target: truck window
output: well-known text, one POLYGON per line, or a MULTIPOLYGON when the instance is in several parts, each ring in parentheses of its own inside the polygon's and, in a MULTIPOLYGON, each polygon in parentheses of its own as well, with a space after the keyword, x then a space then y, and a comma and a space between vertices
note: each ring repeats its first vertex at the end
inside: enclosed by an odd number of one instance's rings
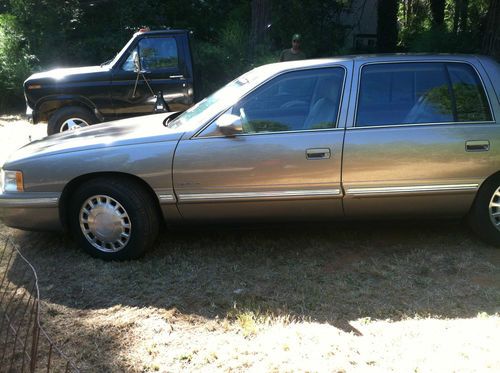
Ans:
POLYGON ((134 54, 139 53, 142 68, 145 70, 172 69, 178 69, 178 53, 176 39, 172 37, 158 37, 156 38, 147 38, 140 40, 137 47, 132 50, 122 66, 122 70, 129 71, 134 71, 134 54))

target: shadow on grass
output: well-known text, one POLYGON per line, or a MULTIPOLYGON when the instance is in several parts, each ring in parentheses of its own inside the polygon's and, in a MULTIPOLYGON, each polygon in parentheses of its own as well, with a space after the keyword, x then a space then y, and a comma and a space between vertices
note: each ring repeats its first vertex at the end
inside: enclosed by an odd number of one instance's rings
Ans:
POLYGON ((350 325, 350 321, 362 318, 399 320, 409 317, 469 318, 483 312, 490 314, 500 311, 500 251, 484 244, 458 223, 440 222, 393 224, 358 223, 349 224, 295 225, 275 225, 270 228, 225 229, 218 227, 209 229, 191 228, 163 232, 154 250, 138 261, 117 263, 92 259, 78 249, 69 238, 53 234, 15 231, 15 238, 28 258, 35 266, 39 276, 42 301, 78 310, 96 310, 121 305, 143 308, 153 307, 197 318, 208 319, 237 318, 239 314, 248 313, 257 316, 272 316, 328 323, 347 332, 360 333, 350 325))

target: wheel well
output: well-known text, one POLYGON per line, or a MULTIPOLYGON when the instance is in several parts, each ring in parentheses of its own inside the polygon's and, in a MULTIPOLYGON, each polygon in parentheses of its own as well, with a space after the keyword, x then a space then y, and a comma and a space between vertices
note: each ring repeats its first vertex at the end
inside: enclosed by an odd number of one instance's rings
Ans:
POLYGON ((497 171, 497 172, 487 177, 479 186, 478 190, 480 189, 491 180, 496 178, 500 178, 500 171, 497 171))
POLYGON ((72 195, 81 184, 93 179, 99 178, 104 176, 126 180, 135 182, 147 191, 155 207, 160 223, 163 221, 162 214, 158 198, 151 186, 142 179, 134 175, 118 172, 99 172, 90 174, 82 175, 70 181, 64 188, 60 198, 59 207, 59 214, 63 228, 66 230, 68 229, 68 216, 69 212, 68 205, 72 195))
POLYGON ((497 172, 487 177, 479 186, 475 196, 474 199, 473 203, 471 205, 471 209, 474 205, 482 188, 490 182, 490 180, 497 178, 500 178, 500 171, 497 171, 497 172))
POLYGON ((48 120, 56 110, 64 107, 75 106, 83 108, 87 110, 94 115, 93 109, 89 106, 79 101, 73 100, 54 100, 52 101, 48 101, 41 104, 39 110, 39 121, 48 121, 48 120))

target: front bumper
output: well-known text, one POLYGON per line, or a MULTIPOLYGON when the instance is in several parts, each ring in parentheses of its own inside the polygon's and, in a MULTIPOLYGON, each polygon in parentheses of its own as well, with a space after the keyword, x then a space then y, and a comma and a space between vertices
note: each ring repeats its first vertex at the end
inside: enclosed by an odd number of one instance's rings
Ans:
POLYGON ((26 114, 26 116, 29 122, 33 124, 37 124, 39 121, 39 114, 37 110, 33 110, 32 108, 27 105, 26 114))
POLYGON ((28 230, 61 230, 63 229, 59 215, 59 203, 60 193, 40 193, 25 192, 21 193, 0 193, 0 220, 6 225, 10 227, 28 230))

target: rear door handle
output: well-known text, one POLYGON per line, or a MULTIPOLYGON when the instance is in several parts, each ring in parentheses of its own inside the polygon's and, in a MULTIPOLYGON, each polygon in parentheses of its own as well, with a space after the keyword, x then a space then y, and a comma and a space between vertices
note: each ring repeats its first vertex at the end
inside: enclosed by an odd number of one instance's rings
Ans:
POLYGON ((490 142, 487 140, 470 140, 465 142, 465 151, 470 152, 489 151, 490 146, 490 142))
POLYGON ((168 77, 171 79, 182 79, 185 77, 182 75, 172 75, 168 77))
POLYGON ((329 159, 331 156, 331 152, 329 148, 312 148, 306 150, 306 158, 309 160, 314 160, 329 159))

